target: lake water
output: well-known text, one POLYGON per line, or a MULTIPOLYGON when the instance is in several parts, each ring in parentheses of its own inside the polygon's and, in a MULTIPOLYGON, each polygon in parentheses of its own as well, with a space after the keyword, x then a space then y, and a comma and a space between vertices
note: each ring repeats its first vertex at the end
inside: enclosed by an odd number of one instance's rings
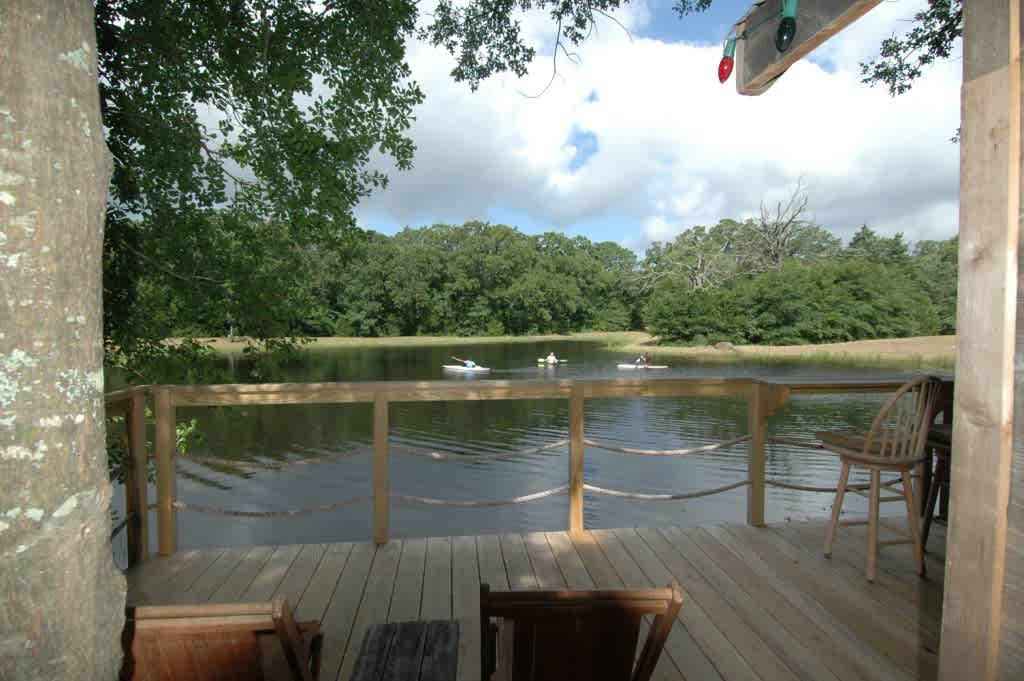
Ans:
MULTIPOLYGON (((275 511, 315 506, 372 494, 372 405, 291 405, 235 408, 179 408, 178 420, 196 419, 203 440, 189 453, 224 461, 220 466, 179 458, 178 498, 185 502, 236 510, 275 511), (328 457, 333 460, 275 470, 245 464, 308 461, 328 457)), ((393 403, 390 412, 390 481, 392 494, 456 500, 502 500, 567 484, 568 446, 521 458, 479 461, 473 455, 535 448, 568 437, 567 400, 393 403), (461 454, 459 461, 436 461, 409 455, 407 450, 461 454)), ((301 363, 280 368, 280 381, 481 380, 476 376, 448 375, 440 368, 453 354, 493 368, 488 379, 605 378, 629 375, 614 365, 633 358, 587 342, 466 344, 445 347, 320 350, 308 353, 301 363), (535 360, 552 350, 570 363, 553 368, 538 368, 535 360)), ((617 446, 650 449, 677 449, 724 441, 746 434, 745 398, 629 398, 585 401, 585 437, 617 446)), ((180 548, 371 540, 373 532, 370 501, 332 511, 287 518, 237 518, 178 511, 180 548)), ((585 482, 603 487, 646 493, 684 493, 724 485, 746 479, 746 443, 730 449, 682 457, 626 456, 590 447, 585 450, 585 482)), ((392 538, 567 529, 568 498, 565 493, 527 504, 480 508, 426 506, 391 500, 390 529, 392 538)), ((745 521, 747 489, 741 488, 710 497, 681 501, 641 501, 586 494, 584 516, 587 528, 702 524, 745 521)), ((883 395, 824 395, 793 397, 768 423, 772 435, 806 439, 820 429, 867 426, 883 401, 883 395)), ((669 370, 649 372, 651 377, 904 378, 911 372, 809 364, 701 363, 654 355, 656 363, 670 364, 669 370)), ((834 486, 838 479, 838 460, 826 452, 790 446, 770 445, 766 477, 803 485, 834 486)), ((833 495, 768 488, 767 521, 827 516, 833 495)), ((844 508, 854 513, 865 508, 860 497, 851 494, 844 508)))

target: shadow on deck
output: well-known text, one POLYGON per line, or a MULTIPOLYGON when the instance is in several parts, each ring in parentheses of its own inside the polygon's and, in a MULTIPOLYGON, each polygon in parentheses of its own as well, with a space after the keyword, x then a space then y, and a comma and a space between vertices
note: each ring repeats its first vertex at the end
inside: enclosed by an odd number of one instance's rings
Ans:
POLYGON ((321 679, 348 681, 365 631, 372 624, 390 621, 455 618, 461 621, 459 680, 479 680, 478 584, 483 581, 496 589, 649 587, 679 581, 687 596, 653 678, 692 681, 880 681, 936 678, 941 620, 945 527, 934 526, 929 545, 927 581, 916 577, 909 545, 882 548, 877 582, 870 584, 864 579, 865 527, 841 527, 831 561, 821 556, 826 524, 815 521, 773 525, 763 529, 726 525, 686 529, 677 528, 593 530, 574 537, 564 532, 395 540, 379 547, 366 543, 190 550, 154 560, 128 572, 129 604, 148 604, 261 601, 283 594, 295 605, 299 619, 321 619, 326 636, 321 679))

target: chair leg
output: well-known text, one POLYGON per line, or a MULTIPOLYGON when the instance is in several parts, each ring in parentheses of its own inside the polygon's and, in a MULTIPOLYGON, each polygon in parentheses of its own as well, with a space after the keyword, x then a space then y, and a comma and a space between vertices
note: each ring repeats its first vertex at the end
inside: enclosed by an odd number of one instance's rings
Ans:
MULTIPOLYGON (((904 496, 906 501, 908 514, 908 523, 913 543, 915 560, 917 568, 916 571, 919 576, 925 577, 925 566, 923 558, 923 548, 921 535, 919 529, 917 514, 917 510, 918 506, 915 499, 914 491, 909 471, 903 471, 901 474, 904 496)), ((933 485, 936 483, 933 479, 933 485)))
POLYGON ((934 515, 936 503, 940 489, 942 485, 944 461, 942 457, 938 457, 933 481, 929 489, 926 505, 921 536, 922 552, 926 554, 927 548, 927 542, 934 515))
POLYGON ((867 554, 866 577, 869 582, 874 582, 877 571, 879 520, 880 490, 880 469, 872 468, 870 472, 870 489, 867 545, 867 554))
POLYGON ((824 554, 826 558, 831 558, 832 548, 840 516, 841 509, 848 482, 851 465, 843 461, 839 483, 834 501, 830 524, 828 528, 825 541, 824 554))

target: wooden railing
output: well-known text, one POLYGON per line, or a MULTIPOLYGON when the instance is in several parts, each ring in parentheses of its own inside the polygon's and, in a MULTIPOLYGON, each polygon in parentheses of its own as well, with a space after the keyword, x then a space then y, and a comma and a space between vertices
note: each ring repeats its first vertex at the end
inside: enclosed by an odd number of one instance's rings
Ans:
MULTIPOLYGON (((158 553, 168 556, 177 550, 176 513, 180 508, 236 516, 293 516, 373 500, 373 541, 385 544, 389 535, 389 506, 392 499, 421 503, 466 506, 487 506, 530 501, 567 491, 569 498, 568 531, 584 531, 583 510, 584 492, 649 500, 694 498, 746 486, 748 491, 747 522, 757 527, 765 524, 765 486, 801 487, 765 479, 768 417, 780 408, 792 394, 822 393, 893 392, 904 380, 782 382, 742 378, 695 378, 691 379, 609 379, 541 381, 474 381, 469 383, 444 381, 394 382, 177 385, 142 386, 107 394, 107 416, 125 416, 127 534, 130 565, 148 558, 148 509, 156 508, 158 553), (271 512, 233 511, 188 504, 177 499, 175 412, 180 407, 307 404, 340 404, 347 403, 373 403, 373 494, 312 508, 271 512), (487 458, 508 458, 568 444, 568 484, 514 499, 457 502, 392 494, 389 487, 389 405, 393 402, 524 400, 568 400, 569 439, 524 452, 482 455, 487 458), (584 403, 587 398, 692 397, 745 397, 748 401, 748 434, 730 441, 684 450, 643 450, 615 447, 584 438, 584 403), (584 447, 589 446, 640 456, 678 456, 706 452, 747 442, 747 479, 717 488, 680 494, 647 494, 611 490, 584 483, 584 447), (156 462, 156 504, 150 505, 147 496, 147 445, 145 431, 146 396, 152 396, 155 421, 153 456, 156 462)), ((425 453, 435 459, 466 458, 425 453)), ((832 488, 806 488, 810 491, 828 491, 832 488)), ((788 443, 809 446, 805 441, 788 443)))
POLYGON ((123 441, 125 454, 124 462, 126 512, 123 522, 127 537, 128 564, 132 565, 145 561, 148 557, 149 546, 148 525, 148 477, 147 473, 149 457, 147 447, 145 409, 148 386, 135 387, 106 394, 106 419, 121 416, 124 421, 123 441))

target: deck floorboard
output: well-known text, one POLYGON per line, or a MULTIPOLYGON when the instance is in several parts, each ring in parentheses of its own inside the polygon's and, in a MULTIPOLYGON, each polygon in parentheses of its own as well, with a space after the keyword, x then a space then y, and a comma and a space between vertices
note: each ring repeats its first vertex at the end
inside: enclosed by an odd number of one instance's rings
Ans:
POLYGON ((458 619, 460 626, 458 681, 480 681, 479 584, 487 582, 493 590, 551 588, 610 588, 663 586, 675 579, 686 596, 654 675, 660 681, 932 681, 936 677, 939 625, 941 618, 945 527, 934 525, 929 542, 927 581, 917 578, 909 546, 886 547, 880 552, 878 580, 872 585, 864 579, 865 534, 863 528, 842 528, 830 560, 821 555, 825 521, 804 521, 754 528, 738 524, 682 529, 673 527, 593 530, 575 535, 554 532, 396 540, 381 546, 365 543, 189 550, 151 560, 128 572, 130 605, 270 600, 275 594, 287 596, 301 619, 321 619, 325 640, 321 678, 325 681, 348 681, 365 632, 372 624, 413 619, 458 619))

